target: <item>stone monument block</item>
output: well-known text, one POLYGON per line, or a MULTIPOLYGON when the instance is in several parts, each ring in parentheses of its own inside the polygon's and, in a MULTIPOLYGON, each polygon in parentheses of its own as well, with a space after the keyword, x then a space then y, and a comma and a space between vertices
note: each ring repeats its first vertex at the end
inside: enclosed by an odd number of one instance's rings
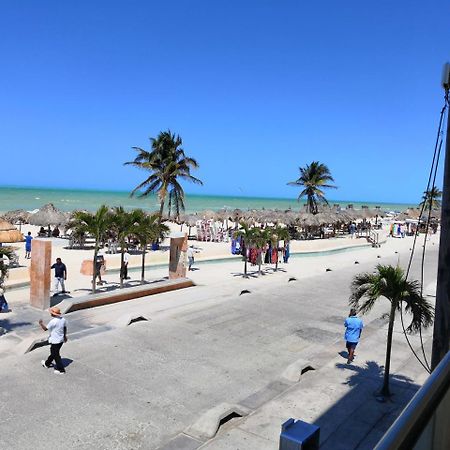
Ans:
POLYGON ((30 275, 30 304, 35 307, 44 310, 50 307, 51 259, 52 242, 48 241, 33 239, 32 244, 31 258, 30 275))
POLYGON ((170 237, 170 249, 169 272, 169 279, 186 278, 187 261, 187 257, 188 239, 187 233, 173 233, 170 237))

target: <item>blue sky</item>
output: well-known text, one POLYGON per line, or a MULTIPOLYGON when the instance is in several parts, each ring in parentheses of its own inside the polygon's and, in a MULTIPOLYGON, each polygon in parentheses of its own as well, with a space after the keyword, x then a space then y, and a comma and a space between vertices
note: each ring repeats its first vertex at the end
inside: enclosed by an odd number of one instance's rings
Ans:
POLYGON ((25 1, 0 3, 0 48, 3 66, 0 72, 0 143, 2 174, 0 184, 5 185, 131 190, 146 174, 121 163, 134 158, 132 146, 149 147, 148 137, 168 128, 182 136, 187 154, 196 158, 201 166, 196 175, 204 181, 204 187, 184 185, 188 193, 283 197, 296 197, 297 190, 285 184, 298 177, 298 167, 317 159, 328 165, 340 189, 329 194, 331 199, 397 202, 416 202, 425 188, 439 114, 444 99, 440 81, 442 64, 450 59, 450 3, 442 1, 308 2, 293 0, 183 0, 162 2, 79 0, 75 2, 25 1))

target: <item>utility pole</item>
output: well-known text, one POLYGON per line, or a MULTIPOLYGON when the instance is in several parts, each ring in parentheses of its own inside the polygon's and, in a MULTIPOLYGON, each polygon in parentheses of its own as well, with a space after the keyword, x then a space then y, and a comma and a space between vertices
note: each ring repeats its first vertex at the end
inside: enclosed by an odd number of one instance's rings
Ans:
MULTIPOLYGON (((447 125, 445 155, 444 172, 443 191, 441 217, 441 225, 437 284, 432 353, 431 368, 433 371, 449 350, 450 338, 450 114, 447 108, 447 125)), ((444 67, 442 85, 445 91, 445 100, 448 107, 449 101, 450 77, 450 64, 446 63, 444 67)))

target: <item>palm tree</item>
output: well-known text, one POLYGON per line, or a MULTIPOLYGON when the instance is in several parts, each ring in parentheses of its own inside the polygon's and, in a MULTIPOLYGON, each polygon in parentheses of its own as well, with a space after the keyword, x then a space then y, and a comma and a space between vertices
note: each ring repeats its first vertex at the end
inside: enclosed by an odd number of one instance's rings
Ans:
POLYGON ((139 153, 134 160, 124 163, 150 172, 150 175, 131 192, 131 196, 144 189, 139 196, 144 197, 150 194, 158 194, 160 204, 159 215, 160 213, 159 223, 161 223, 165 204, 168 195, 168 202, 169 218, 173 211, 177 220, 181 211, 185 210, 184 201, 184 192, 179 180, 185 180, 196 184, 203 185, 202 181, 191 175, 191 169, 197 169, 199 166, 196 160, 186 156, 182 146, 182 140, 180 136, 173 134, 169 131, 160 132, 157 138, 150 138, 151 144, 151 152, 138 147, 131 147, 139 153))
POLYGON ((141 210, 135 210, 137 222, 133 228, 132 233, 139 240, 142 250, 141 285, 145 280, 145 262, 146 248, 149 243, 154 242, 160 239, 163 240, 170 230, 165 224, 159 222, 159 215, 157 214, 148 215, 141 210))
POLYGON ((422 297, 420 288, 420 284, 417 280, 412 281, 408 281, 405 276, 404 271, 399 267, 394 267, 390 265, 377 265, 375 273, 362 273, 355 276, 351 285, 351 295, 348 303, 353 307, 356 308, 363 314, 371 310, 377 300, 381 297, 383 297, 390 301, 391 305, 389 319, 384 376, 383 386, 380 393, 384 396, 390 396, 389 381, 390 363, 393 331, 396 311, 400 311, 403 305, 405 306, 405 311, 412 313, 412 319, 410 324, 407 328, 407 332, 415 332, 421 329, 421 327, 428 327, 433 322, 433 309, 427 300, 422 297))
POLYGON ((14 251, 11 247, 6 247, 0 246, 0 283, 3 283, 4 281, 8 276, 9 268, 9 264, 5 264, 3 259, 4 257, 8 258, 9 261, 11 261, 13 257, 14 251))
POLYGON ((92 293, 95 293, 96 289, 96 266, 97 256, 101 242, 105 240, 107 234, 111 226, 112 217, 109 208, 105 205, 103 205, 94 213, 79 211, 74 212, 71 219, 65 229, 71 229, 73 233, 84 236, 88 234, 93 236, 95 240, 93 263, 92 293))
POLYGON ((121 248, 120 281, 120 288, 123 288, 124 272, 124 254, 126 250, 127 246, 127 240, 130 235, 132 235, 134 230, 138 223, 139 219, 140 213, 136 210, 129 212, 125 210, 122 206, 114 207, 112 221, 113 227, 117 235, 117 239, 121 248))
POLYGON ((253 228, 252 231, 253 232, 251 240, 253 247, 257 249, 259 253, 258 262, 258 274, 261 275, 262 273, 261 269, 262 261, 262 251, 269 241, 271 241, 273 232, 271 228, 267 227, 263 229, 261 228, 253 228))
POLYGON ((422 198, 422 202, 420 203, 420 207, 422 207, 425 209, 439 209, 441 206, 441 202, 440 200, 442 196, 442 191, 441 191, 435 186, 432 187, 432 188, 424 192, 424 194, 422 198))
POLYGON ((296 180, 288 183, 288 185, 295 186, 301 186, 303 188, 298 197, 299 202, 302 197, 307 197, 307 210, 313 214, 317 214, 318 210, 318 202, 324 202, 328 204, 322 189, 335 188, 337 187, 328 183, 335 182, 328 167, 325 165, 317 161, 313 161, 309 166, 308 164, 304 167, 299 167, 300 177, 296 180))
MULTIPOLYGON (((284 227, 280 227, 279 225, 273 228, 272 227, 271 239, 272 245, 276 246, 277 251, 278 251, 279 245, 279 241, 282 240, 287 241, 290 239, 290 235, 288 229, 284 227)), ((278 269, 278 258, 277 259, 275 267, 275 271, 279 270, 278 269)))
POLYGON ((237 231, 235 235, 242 238, 241 245, 242 254, 244 259, 244 278, 248 278, 247 270, 248 260, 247 253, 247 249, 252 243, 254 235, 254 229, 250 227, 247 223, 243 222, 239 223, 241 229, 237 231))

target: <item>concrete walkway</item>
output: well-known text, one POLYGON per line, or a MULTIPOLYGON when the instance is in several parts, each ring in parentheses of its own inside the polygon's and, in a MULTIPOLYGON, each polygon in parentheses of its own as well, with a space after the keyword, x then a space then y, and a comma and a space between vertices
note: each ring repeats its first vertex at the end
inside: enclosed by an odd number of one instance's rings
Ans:
MULTIPOLYGON (((238 276, 243 266, 236 262, 205 266, 190 274, 198 286, 189 289, 68 314, 70 341, 61 350, 67 366, 67 375, 58 376, 38 365, 47 353, 47 348, 40 348, 24 356, 17 356, 17 349, 29 334, 38 333, 34 324, 44 313, 30 309, 20 298, 10 300, 15 313, 10 322, 11 331, 0 338, 0 372, 4 388, 0 393, 0 448, 45 449, 59 436, 65 448, 82 449, 189 449, 199 448, 238 449, 277 449, 281 423, 291 416, 321 425, 322 448, 371 448, 427 375, 411 357, 397 322, 392 362, 394 396, 391 403, 378 403, 373 395, 379 387, 384 359, 386 324, 380 317, 389 308, 382 301, 364 319, 366 326, 355 364, 347 367, 343 346, 343 321, 346 316, 350 279, 358 272, 372 269, 378 263, 405 263, 410 241, 391 241, 381 249, 364 249, 351 253, 293 260, 284 270, 257 278, 244 279, 238 276), (213 416, 228 410, 237 410, 243 417, 228 421, 211 440, 207 435, 217 422, 213 416), (126 315, 140 315, 148 320, 123 326, 126 315), (315 369, 300 375, 301 369, 309 366, 315 369), (251 293, 239 295, 245 289, 251 293)), ((428 256, 426 276, 429 281, 425 294, 432 293, 436 272, 437 246, 433 246, 428 256)), ((413 264, 413 276, 417 277, 419 265, 413 264)), ((418 346, 418 337, 413 336, 413 345, 418 346)), ((429 339, 431 330, 424 334, 429 339)))

